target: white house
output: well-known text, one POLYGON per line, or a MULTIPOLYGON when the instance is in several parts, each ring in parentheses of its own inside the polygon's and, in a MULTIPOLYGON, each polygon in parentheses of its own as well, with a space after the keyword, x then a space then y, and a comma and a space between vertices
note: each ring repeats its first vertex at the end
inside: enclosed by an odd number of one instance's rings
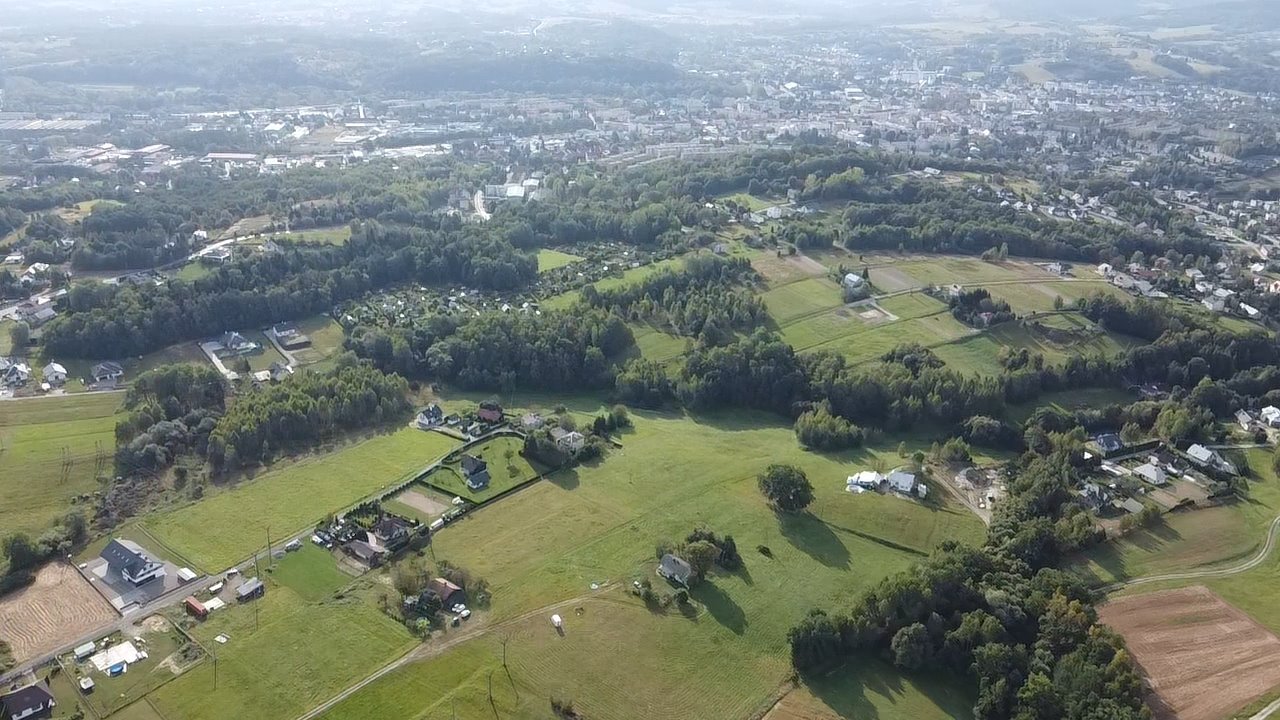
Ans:
POLYGON ((1248 430, 1251 426, 1253 422, 1253 417, 1247 410, 1241 409, 1235 413, 1235 418, 1237 422, 1243 430, 1248 430))
POLYGON ((555 439, 557 448, 563 452, 575 455, 585 447, 586 440, 584 435, 576 431, 561 433, 555 439))
POLYGON ((1280 427, 1280 408, 1273 406, 1267 406, 1262 409, 1259 416, 1262 421, 1269 426, 1274 427, 1280 427))
POLYGON ((51 362, 43 368, 43 372, 44 381, 52 385, 60 385, 65 383, 67 378, 67 372, 64 366, 56 362, 51 362))
POLYGON ((1159 486, 1166 484, 1167 480, 1164 470, 1153 464, 1148 462, 1134 469, 1133 473, 1146 481, 1154 485, 1159 486))
POLYGON ((107 562, 109 570, 118 574, 124 580, 134 585, 140 585, 151 580, 164 577, 166 573, 164 565, 149 557, 141 547, 130 541, 122 539, 112 539, 99 555, 107 562))
POLYGON ((851 491, 856 491, 855 488, 866 490, 873 490, 879 488, 884 480, 884 476, 875 471, 868 470, 859 472, 854 475, 848 476, 847 481, 847 489, 851 491))
POLYGON ((1236 472, 1235 467, 1215 451, 1199 444, 1194 444, 1188 448, 1187 453, 1188 457, 1194 462, 1200 466, 1210 468, 1234 474, 1236 472))
POLYGON ((886 479, 891 488, 895 491, 902 493, 910 493, 915 489, 916 479, 914 474, 899 469, 890 472, 886 479))

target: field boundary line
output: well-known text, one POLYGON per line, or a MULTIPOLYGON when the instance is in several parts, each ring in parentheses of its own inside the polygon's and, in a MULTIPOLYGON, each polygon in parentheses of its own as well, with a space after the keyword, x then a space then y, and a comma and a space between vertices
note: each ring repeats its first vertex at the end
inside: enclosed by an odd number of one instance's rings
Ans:
POLYGON ((1269 525, 1263 546, 1255 556, 1234 566, 1176 573, 1157 574, 1127 580, 1105 586, 1099 590, 1105 595, 1129 587, 1165 581, 1172 581, 1233 576, 1254 569, 1263 563, 1275 548, 1277 541, 1277 532, 1280 528, 1280 516, 1277 516, 1269 525))

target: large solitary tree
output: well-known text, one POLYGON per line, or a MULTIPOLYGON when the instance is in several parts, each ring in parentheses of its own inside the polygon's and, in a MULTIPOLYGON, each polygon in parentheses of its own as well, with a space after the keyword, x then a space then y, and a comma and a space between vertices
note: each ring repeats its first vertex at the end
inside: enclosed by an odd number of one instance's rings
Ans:
POLYGON ((775 464, 770 466, 758 476, 759 487, 763 495, 778 509, 785 512, 800 512, 813 501, 813 488, 803 471, 795 466, 775 464))

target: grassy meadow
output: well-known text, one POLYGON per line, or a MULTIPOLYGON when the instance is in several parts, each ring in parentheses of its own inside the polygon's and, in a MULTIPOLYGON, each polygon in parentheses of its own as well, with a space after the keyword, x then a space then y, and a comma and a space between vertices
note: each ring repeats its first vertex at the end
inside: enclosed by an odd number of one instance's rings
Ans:
POLYGON ((111 473, 115 446, 114 428, 123 397, 120 393, 110 393, 0 401, 0 526, 6 533, 22 531, 37 535, 73 507, 72 498, 81 494, 90 494, 99 489, 94 471, 99 450, 105 454, 104 473, 111 473))
POLYGON ((538 270, 541 273, 546 272, 581 261, 583 258, 579 256, 551 249, 539 249, 537 254, 538 270))
POLYGON ((214 663, 207 659, 147 697, 163 717, 191 720, 213 720, 227 717, 254 718, 294 718, 414 646, 414 636, 363 598, 335 598, 330 589, 337 580, 320 569, 318 557, 333 566, 328 554, 318 550, 314 554, 302 551, 285 556, 272 573, 263 576, 268 588, 263 598, 217 611, 191 631, 196 640, 217 654, 217 690, 214 689, 214 663), (227 644, 218 644, 212 639, 222 633, 229 637, 227 644))
POLYGON ((342 509, 378 491, 398 483, 450 451, 456 443, 443 435, 408 428, 389 434, 376 436, 335 451, 294 461, 284 461, 231 488, 211 494, 200 501, 147 519, 141 524, 145 530, 207 572, 217 572, 245 558, 266 545, 267 531, 276 542, 317 522, 326 515, 342 509))
MULTIPOLYGON (((545 717, 548 695, 568 696, 588 718, 618 718, 659 715, 674 702, 688 718, 741 718, 761 709, 789 675, 785 631, 811 608, 833 606, 881 578, 920 559, 944 538, 979 542, 984 526, 936 488, 932 504, 872 494, 856 496, 844 491, 845 477, 862 468, 896 466, 902 462, 892 450, 863 450, 831 456, 805 452, 797 446, 791 429, 768 417, 748 413, 702 418, 637 413, 636 425, 602 463, 555 474, 506 501, 476 511, 435 536, 435 554, 490 580, 494 595, 486 622, 503 623, 501 630, 390 674, 335 707, 326 717, 431 717, 457 702, 462 717, 484 710, 488 672, 498 666, 494 698, 504 716, 545 717), (654 544, 665 539, 678 540, 699 524, 734 536, 747 564, 737 573, 718 572, 692 593, 699 611, 691 618, 676 610, 652 612, 625 590, 635 578, 654 577, 654 544), (754 476, 770 462, 796 463, 809 473, 817 498, 807 514, 779 518, 760 497, 754 476), (546 607, 568 600, 583 612, 562 610, 567 631, 562 638, 550 628, 546 607), (499 640, 508 637, 510 680, 501 671, 499 640), (597 658, 626 646, 625 661, 601 664, 597 658), (616 584, 589 599, 591 582, 616 584)), ((883 681, 896 690, 874 689, 883 718, 943 718, 972 701, 955 688, 944 689, 945 701, 896 676, 883 681)), ((910 449, 927 445, 923 438, 907 438, 910 449)))

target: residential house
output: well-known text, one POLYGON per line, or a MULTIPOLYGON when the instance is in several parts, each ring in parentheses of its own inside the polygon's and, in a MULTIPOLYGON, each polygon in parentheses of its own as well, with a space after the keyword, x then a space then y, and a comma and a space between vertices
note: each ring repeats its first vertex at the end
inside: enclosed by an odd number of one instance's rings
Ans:
POLYGON ((51 362, 42 369, 44 381, 52 386, 59 386, 65 383, 67 378, 67 371, 65 367, 56 362, 51 362))
POLYGON ((394 515, 384 514, 373 527, 370 534, 376 539, 378 544, 389 551, 393 552, 407 545, 413 534, 414 526, 403 518, 394 515))
POLYGON ((220 339, 219 343, 225 353, 237 355, 249 354, 257 351, 261 347, 256 343, 248 340, 238 332, 230 331, 223 334, 220 339))
POLYGON ((51 303, 45 303, 35 307, 29 312, 24 315, 25 321, 31 328, 37 328, 42 326, 57 317, 57 313, 51 303))
POLYGON ((1266 406, 1260 412, 1259 417, 1262 422, 1271 427, 1280 427, 1280 408, 1273 406, 1266 406))
POLYGON ((117 538, 110 541, 99 556, 106 561, 109 571, 135 586, 143 584, 152 580, 165 577, 166 572, 163 564, 153 559, 138 545, 131 541, 117 538))
POLYGON ((458 605, 466 605, 467 597, 465 590, 447 579, 440 577, 430 580, 427 586, 427 591, 435 593, 440 598, 442 605, 446 610, 458 605))
POLYGON ((878 472, 870 470, 866 470, 847 477, 846 483, 847 489, 852 492, 856 492, 879 489, 884 480, 884 476, 878 472))
POLYGON ((201 257, 218 264, 224 264, 229 262, 233 259, 234 255, 233 249, 228 245, 216 248, 202 255, 201 257))
POLYGON ((1188 457, 1199 466, 1233 474, 1237 473, 1235 467, 1215 451, 1199 444, 1194 444, 1187 449, 1188 457))
POLYGON ((416 423, 419 428, 425 429, 437 426, 444 423, 444 414, 442 409, 437 404, 432 403, 419 413, 416 418, 416 423))
POLYGON ((687 561, 667 552, 661 559, 657 571, 660 576, 675 584, 687 587, 693 574, 693 569, 687 561))
POLYGON ((1095 442, 1105 455, 1117 452, 1123 448, 1124 444, 1117 434, 1110 433, 1100 435, 1095 438, 1095 442))
POLYGON ((576 431, 567 431, 562 428, 556 427, 551 429, 551 435, 556 444, 558 450, 569 455, 575 455, 585 447, 586 438, 580 433, 576 431))
POLYGON ((914 490, 916 485, 916 478, 914 474, 898 469, 890 472, 885 478, 891 489, 897 492, 908 494, 914 490))
POLYGON ((544 419, 537 413, 526 413, 521 419, 521 427, 527 431, 533 431, 542 428, 545 423, 544 419))
POLYGON ((20 362, 9 365, 2 373, 3 383, 7 386, 17 386, 25 384, 29 380, 31 373, 30 367, 25 363, 20 362))
POLYGON ((236 590, 236 596, 238 601, 243 602, 256 598, 261 597, 265 594, 265 585, 259 578, 255 577, 247 580, 240 585, 236 590))
POLYGON ((1249 430, 1254 421, 1253 417, 1247 410, 1241 409, 1235 413, 1235 418, 1237 422, 1243 430, 1249 430))
POLYGON ((124 368, 118 363, 110 361, 106 361, 93 366, 91 370, 91 376, 95 382, 100 383, 119 380, 124 374, 124 368))
POLYGON ((273 361, 267 371, 272 382, 280 382, 292 375, 295 372, 291 366, 277 361, 273 361))
POLYGON ((503 411, 501 406, 495 403, 487 402, 481 403, 477 412, 477 417, 482 421, 488 423, 497 423, 502 421, 503 417, 503 411))
POLYGON ((283 323, 273 326, 272 332, 277 341, 283 347, 290 350, 303 348, 311 346, 311 339, 306 335, 301 333, 297 328, 290 324, 283 323))
POLYGON ((474 491, 481 490, 487 488, 490 482, 490 474, 485 460, 470 454, 465 454, 462 459, 461 465, 467 486, 474 491))
POLYGON ((1136 467, 1133 472, 1133 474, 1153 485, 1160 486, 1167 484, 1167 479, 1165 471, 1155 464, 1149 462, 1136 467))
POLYGON ((383 559, 385 553, 364 540, 352 540, 340 546, 344 553, 369 567, 376 567, 380 565, 383 559))
POLYGON ((49 689, 46 681, 31 685, 0 695, 0 708, 3 708, 3 717, 7 720, 22 720, 51 717, 56 701, 49 689))
POLYGON ((1083 488, 1079 492, 1080 501, 1085 507, 1096 511, 1109 504, 1111 500, 1111 496, 1108 490, 1103 486, 1096 483, 1089 482, 1084 484, 1083 488))

